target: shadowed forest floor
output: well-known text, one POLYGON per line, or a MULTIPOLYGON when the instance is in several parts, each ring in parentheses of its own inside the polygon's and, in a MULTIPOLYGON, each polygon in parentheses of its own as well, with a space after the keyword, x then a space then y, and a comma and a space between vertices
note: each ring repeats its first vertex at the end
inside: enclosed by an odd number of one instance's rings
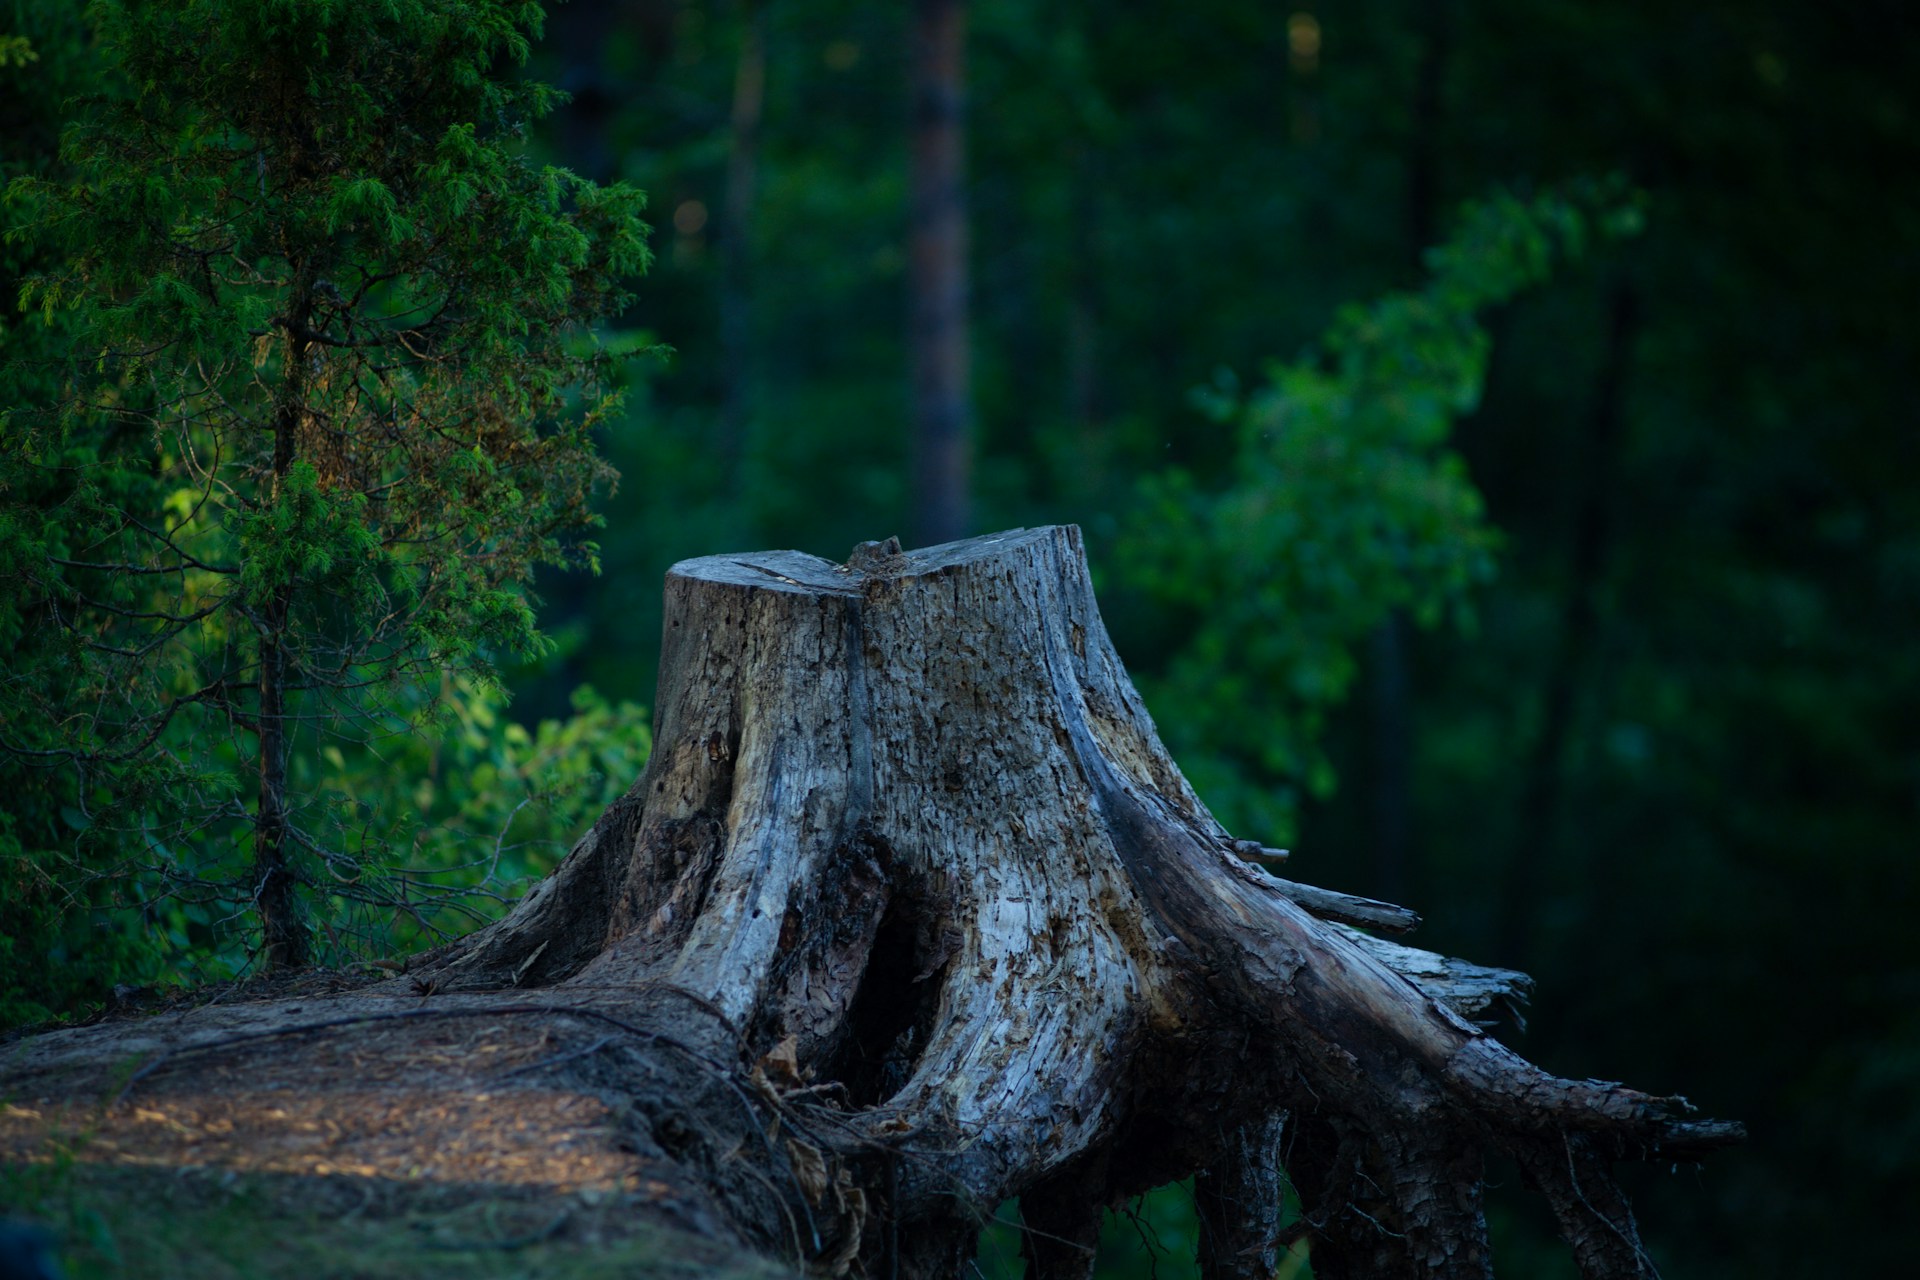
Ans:
MULTIPOLYGON (((616 1107, 565 1071, 579 1035, 539 1018, 504 1016, 345 1027, 171 1055, 132 1053, 111 1072, 88 1066, 16 1080, 0 1098, 0 1214, 39 1222, 55 1233, 69 1275, 169 1278, 529 1276, 769 1276, 781 1273, 755 1257, 700 1237, 706 1211, 622 1145, 616 1107)), ((316 1022, 339 1010, 317 1000, 310 1011, 316 1022)), ((22 1052, 17 1043, 0 1051, 0 1065, 22 1052)), ((138 1031, 137 1019, 103 1026, 138 1031)))
POLYGON ((86 1160, 83 1154, 70 1163, 9 1165, 0 1179, 0 1211, 38 1221, 54 1232, 70 1280, 133 1275, 153 1280, 292 1280, 349 1277, 371 1280, 436 1280, 457 1277, 768 1277, 787 1274, 751 1256, 634 1217, 629 1194, 531 1192, 482 1184, 440 1183, 424 1194, 416 1187, 348 1175, 243 1174, 211 1167, 134 1166, 86 1160))

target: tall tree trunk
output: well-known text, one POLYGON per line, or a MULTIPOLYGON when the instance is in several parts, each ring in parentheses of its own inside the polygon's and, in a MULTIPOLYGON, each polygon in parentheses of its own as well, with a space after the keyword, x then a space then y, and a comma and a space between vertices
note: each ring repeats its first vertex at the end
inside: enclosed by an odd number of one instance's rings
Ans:
POLYGON ((1451 0, 1419 0, 1418 27, 1421 43, 1413 94, 1413 131, 1409 149, 1405 213, 1408 243, 1416 268, 1427 249, 1435 243, 1440 181, 1440 146, 1445 114, 1444 83, 1452 36, 1451 0))
POLYGON ((258 793, 255 820, 254 901, 262 923, 262 961, 267 970, 303 965, 310 961, 309 935, 299 912, 295 879, 287 859, 288 822, 286 809, 287 703, 285 683, 287 666, 283 642, 289 600, 286 591, 278 591, 263 613, 266 630, 260 641, 258 720, 258 793))
MULTIPOLYGON (((1413 740, 1412 692, 1408 658, 1409 626, 1405 613, 1395 612, 1377 628, 1370 639, 1371 727, 1370 832, 1373 848, 1373 890, 1383 896, 1395 899, 1407 894, 1413 856, 1412 779, 1413 740)), ((1436 236, 1440 160, 1439 146, 1444 114, 1443 80, 1450 47, 1450 0, 1422 0, 1419 17, 1421 47, 1413 94, 1413 132, 1408 151, 1405 213, 1408 257, 1415 272, 1436 236)))
POLYGON ((1397 610, 1382 621, 1369 639, 1372 747, 1370 779, 1370 834, 1372 842, 1372 891, 1392 900, 1406 897, 1412 859, 1412 809, 1411 794, 1413 717, 1407 650, 1409 628, 1405 615, 1397 610))
MULTIPOLYGON (((262 960, 268 970, 303 965, 311 959, 309 931, 299 912, 295 878, 288 862, 288 821, 286 805, 286 770, 288 747, 287 636, 292 605, 291 586, 277 585, 259 611, 259 653, 257 722, 256 726, 258 790, 255 818, 254 901, 262 923, 262 960)), ((298 266, 283 329, 283 368, 274 411, 272 460, 267 489, 268 502, 277 502, 295 459, 297 433, 305 408, 310 344, 308 337, 317 272, 311 260, 298 266)))
POLYGON ((1075 146, 1070 167, 1070 242, 1065 248, 1069 258, 1067 323, 1064 354, 1065 410, 1067 420, 1088 443, 1089 450, 1101 416, 1099 346, 1102 265, 1100 223, 1099 168, 1092 151, 1087 145, 1075 146))
MULTIPOLYGON (((572 0, 568 4, 551 7, 545 19, 544 49, 556 56, 557 63, 565 69, 558 85, 570 98, 562 110, 563 128, 557 131, 568 168, 601 184, 619 178, 619 159, 609 141, 609 126, 623 105, 617 83, 604 58, 610 34, 623 22, 638 26, 639 15, 621 11, 634 7, 611 0, 572 0)), ((644 77, 634 77, 631 82, 645 83, 644 77)))
POLYGON ((1576 698, 1599 627, 1599 595, 1611 536, 1613 472, 1623 423, 1625 391, 1633 342, 1639 327, 1638 294, 1630 283, 1621 281, 1610 292, 1605 347, 1577 471, 1577 494, 1567 591, 1559 634, 1543 689, 1541 726, 1526 763, 1516 838, 1499 913, 1498 955, 1505 963, 1523 963, 1530 955, 1544 864, 1552 857, 1557 833, 1565 749, 1572 732, 1576 698))
POLYGON ((1098 185, 1101 166, 1090 146, 1076 145, 1070 167, 1070 241, 1064 248, 1069 258, 1067 308, 1063 355, 1064 415, 1075 440, 1073 473, 1064 477, 1067 495, 1079 501, 1103 501, 1107 495, 1111 450, 1105 439, 1101 357, 1102 291, 1101 203, 1098 185))
POLYGON ((971 428, 968 251, 964 150, 966 5, 963 0, 916 0, 912 57, 912 142, 910 232, 910 329, 912 394, 913 506, 916 536, 923 543, 943 542, 964 535, 970 518, 971 428))
POLYGON ((764 107, 766 63, 766 9, 762 0, 740 0, 741 43, 737 59, 731 115, 731 132, 720 240, 721 259, 719 313, 722 362, 722 397, 719 446, 722 457, 724 493, 737 496, 753 392, 754 375, 751 296, 752 232, 760 134, 764 107))

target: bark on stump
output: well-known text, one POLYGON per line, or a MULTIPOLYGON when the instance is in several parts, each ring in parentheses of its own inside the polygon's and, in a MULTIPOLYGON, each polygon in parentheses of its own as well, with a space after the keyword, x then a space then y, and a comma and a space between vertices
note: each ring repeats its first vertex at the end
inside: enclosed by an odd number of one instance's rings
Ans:
POLYGON ((698 1056, 731 1069, 687 1152, 746 1235, 818 1263, 878 1275, 953 1275, 969 1253, 983 1213, 1006 1196, 1023 1194, 1035 1274, 1087 1275, 1100 1207, 1157 1184, 1199 1172, 1209 1276, 1268 1275, 1279 1243, 1278 1169, 1304 1194, 1316 1275, 1491 1275, 1481 1203, 1482 1153, 1506 1153, 1546 1195, 1586 1276, 1651 1273, 1610 1161, 1690 1159, 1739 1138, 1739 1127, 1691 1119, 1685 1101, 1540 1072, 1474 1023, 1498 1000, 1524 998, 1527 978, 1402 947, 1354 927, 1403 932, 1412 913, 1279 880, 1246 859, 1264 850, 1221 829, 1169 759, 1100 622, 1077 528, 1006 532, 903 554, 896 543, 862 545, 843 566, 791 551, 688 560, 669 573, 654 755, 643 777, 509 917, 437 958, 443 990, 556 985, 622 993, 638 1009, 697 1008, 698 1056))
POLYGON ((543 1019, 564 1050, 526 1068, 614 1104, 624 1145, 651 1169, 681 1171, 673 1220, 837 1276, 958 1276, 993 1205, 1020 1196, 1031 1277, 1089 1276, 1101 1209, 1128 1195, 1193 1174, 1207 1280, 1270 1275, 1280 1249, 1308 1235, 1317 1277, 1491 1275, 1481 1200, 1483 1155, 1505 1154, 1546 1197, 1585 1276, 1652 1274, 1610 1164, 1617 1159, 1689 1160, 1740 1138, 1739 1126, 1692 1119, 1685 1101, 1540 1072, 1483 1032, 1474 1019, 1527 992, 1526 976, 1440 957, 1377 937, 1417 923, 1411 911, 1279 880, 1248 860, 1280 856, 1220 828, 1170 760, 1101 625, 1076 528, 1008 532, 903 554, 896 543, 862 545, 844 566, 789 551, 688 560, 670 571, 653 756, 640 780, 505 919, 431 955, 384 993, 222 1008, 53 1033, 19 1047, 10 1076, 65 1077, 89 1064, 120 1096, 198 1060, 377 1026, 388 1040, 455 1020, 543 1019), (1281 1179, 1298 1192, 1306 1216, 1282 1226, 1281 1179), (132 1051, 150 1055, 130 1079, 118 1067, 132 1051))

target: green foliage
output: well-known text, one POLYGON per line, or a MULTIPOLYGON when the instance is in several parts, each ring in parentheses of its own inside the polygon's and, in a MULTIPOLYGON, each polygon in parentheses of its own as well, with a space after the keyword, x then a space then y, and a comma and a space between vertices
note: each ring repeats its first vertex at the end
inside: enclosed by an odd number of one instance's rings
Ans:
POLYGON ((787 1274, 757 1255, 635 1215, 611 1195, 596 1208, 575 1195, 509 1198, 483 1187, 441 1188, 438 1197, 396 1198, 378 1214, 340 1213, 314 1196, 309 1180, 270 1174, 143 1167, 104 1159, 84 1132, 56 1145, 53 1161, 0 1167, 0 1214, 42 1224, 51 1232, 62 1275, 74 1280, 114 1280, 134 1273, 146 1280, 306 1280, 310 1277, 354 1276, 360 1280, 523 1280, 530 1276, 564 1276, 572 1280, 684 1280, 693 1274, 716 1280, 770 1280, 787 1274), (541 1230, 563 1212, 576 1229, 557 1233, 541 1230))
POLYGON ((543 19, 538 4, 400 0, 378 5, 104 0, 88 10, 107 70, 62 142, 62 168, 15 174, 8 188, 22 304, 39 322, 7 332, 9 417, 0 446, 0 632, 15 648, 0 690, 0 763, 81 816, 80 856, 128 909, 167 912, 162 950, 233 954, 254 881, 283 862, 322 925, 369 908, 397 844, 376 815, 343 845, 324 802, 289 788, 291 763, 327 748, 387 741, 434 711, 422 688, 461 688, 469 706, 488 705, 495 662, 544 650, 527 591, 536 567, 592 567, 592 496, 613 481, 591 438, 618 400, 608 379, 623 356, 592 341, 591 326, 628 305, 625 281, 648 262, 639 192, 598 186, 528 158, 520 134, 558 99, 546 87, 501 79, 495 68, 523 61, 543 19))
POLYGON ((1245 393, 1229 375, 1201 395, 1212 420, 1233 433, 1234 460, 1223 485, 1203 487, 1177 467, 1143 482, 1143 507, 1120 542, 1123 570, 1161 609, 1188 621, 1187 634, 1147 696, 1165 709, 1164 729, 1182 765, 1230 827, 1290 841, 1300 792, 1323 798, 1333 790, 1334 770, 1322 747, 1327 717, 1352 688, 1364 639, 1397 610, 1426 627, 1470 616, 1470 589, 1491 579, 1498 537, 1451 438, 1454 422, 1479 404, 1491 343, 1481 316, 1546 278, 1556 261, 1578 256, 1591 237, 1634 231, 1638 207, 1611 185, 1582 187, 1525 200, 1505 195, 1466 209, 1454 238, 1427 254, 1429 278, 1421 289, 1342 309, 1316 349, 1292 363, 1272 365, 1263 384, 1245 393))
MULTIPOLYGON (((72 773, 35 769, 27 758, 0 752, 0 906, 0 1027, 39 1021, 104 1001, 116 982, 136 978, 150 967, 153 948, 137 914, 114 913, 117 886, 88 874, 90 867, 79 850, 91 824, 84 810, 81 780, 72 773)), ((48 322, 20 321, 8 306, 0 309, 0 526, 0 580, 11 584, 45 558, 45 542, 35 504, 43 499, 65 455, 33 430, 32 405, 49 403, 57 393, 56 361, 71 331, 70 315, 61 313, 48 322), (48 465, 39 471, 23 464, 25 458, 48 465)), ((18 176, 53 174, 63 98, 91 86, 89 49, 79 18, 71 6, 16 5, 10 23, 34 56, 4 72, 8 92, 0 93, 0 183, 18 176)), ((13 298, 23 277, 54 264, 57 255, 13 237, 0 239, 0 297, 13 298)), ((15 657, 46 637, 33 635, 33 620, 0 602, 0 649, 11 656, 0 668, 0 685, 13 685, 15 657)), ((0 739, 11 735, 16 704, 0 693, 0 739)))
POLYGON ((329 904, 325 919, 340 952, 395 957, 460 933, 492 917, 550 869, 599 814, 631 785, 645 765, 651 742, 646 710, 631 702, 612 703, 585 685, 574 690, 570 715, 526 726, 506 716, 502 698, 489 686, 470 678, 454 681, 436 697, 430 715, 396 722, 391 733, 352 743, 331 743, 294 763, 290 786, 315 799, 313 824, 329 849, 351 849, 372 831, 395 853, 340 866, 337 874, 372 881, 376 892, 339 893, 329 904))
POLYGON ((28 780, 12 770, 3 779, 10 786, 8 807, 0 811, 0 969, 8 978, 0 987, 0 1029, 65 1017, 105 1004, 117 983, 139 981, 155 973, 159 952, 140 912, 121 910, 123 887, 95 873, 72 849, 84 835, 85 818, 52 788, 20 785, 28 780))
MULTIPOLYGON (((527 726, 509 717, 495 687, 471 677, 450 678, 442 691, 414 690, 417 710, 353 738, 340 738, 295 754, 288 775, 316 849, 315 910, 331 956, 394 958, 446 939, 498 914, 547 870, 643 769, 651 745, 646 710, 630 702, 611 703, 587 687, 575 690, 570 715, 527 726)), ((134 859, 110 860, 120 841, 92 838, 93 821, 62 799, 62 774, 40 774, 0 819, 0 966, 10 979, 0 994, 0 1028, 78 1016, 113 1002, 115 987, 227 979, 250 967, 249 939, 230 925, 231 905, 205 885, 203 870, 187 876, 134 859)))

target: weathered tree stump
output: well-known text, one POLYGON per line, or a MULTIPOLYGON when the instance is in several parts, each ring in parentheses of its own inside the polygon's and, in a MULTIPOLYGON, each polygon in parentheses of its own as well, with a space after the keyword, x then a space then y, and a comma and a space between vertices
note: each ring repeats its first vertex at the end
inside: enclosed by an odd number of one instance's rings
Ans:
POLYGON ((654 754, 643 776, 509 916, 432 956, 407 981, 453 1016, 488 1009, 575 1011, 622 1047, 567 1066, 630 1098, 635 1148, 679 1163, 718 1227, 827 1272, 906 1277, 958 1275, 993 1204, 1021 1195, 1032 1276, 1087 1276, 1101 1208, 1153 1185, 1196 1174, 1209 1278, 1268 1276, 1281 1241, 1280 1178, 1301 1193, 1318 1277, 1491 1275, 1481 1199, 1483 1153, 1508 1154, 1547 1197, 1585 1276, 1638 1276, 1652 1272, 1608 1165, 1616 1159, 1687 1160, 1739 1138, 1739 1127, 1690 1119, 1685 1101, 1548 1075, 1511 1053, 1474 1022, 1498 1001, 1524 997, 1525 976, 1442 958, 1363 933, 1410 928, 1410 911, 1278 880, 1246 859, 1269 851, 1222 830, 1171 761, 1105 633, 1074 527, 1002 533, 903 554, 895 543, 862 545, 844 566, 789 551, 683 561, 668 574, 654 754))
POLYGON ((1472 1021, 1498 999, 1523 995, 1527 979, 1383 942, 1351 926, 1406 928, 1410 912, 1281 882, 1239 856, 1251 850, 1215 823, 1168 756, 1101 623, 1076 528, 1008 532, 901 555, 896 544, 865 544, 842 566, 793 552, 711 557, 681 563, 669 574, 654 756, 643 778, 512 915, 440 959, 449 989, 549 984, 677 989, 713 1010, 778 1090, 810 1099, 821 1164, 857 1194, 855 1210, 818 1195, 834 1221, 821 1240, 883 1272, 950 1274, 973 1243, 981 1207, 1024 1192, 1037 1272, 1085 1275, 1098 1209, 1120 1196, 1203 1170, 1212 1275, 1254 1275, 1271 1266, 1278 1216, 1275 1147, 1290 1116, 1306 1134, 1291 1147, 1318 1242, 1315 1274, 1486 1275, 1491 1270, 1480 1207, 1482 1151, 1510 1153, 1549 1196, 1586 1275, 1640 1275, 1648 1266, 1606 1164, 1617 1157, 1687 1158, 1737 1137, 1736 1127, 1689 1120, 1683 1101, 1549 1076, 1513 1055, 1472 1021))

